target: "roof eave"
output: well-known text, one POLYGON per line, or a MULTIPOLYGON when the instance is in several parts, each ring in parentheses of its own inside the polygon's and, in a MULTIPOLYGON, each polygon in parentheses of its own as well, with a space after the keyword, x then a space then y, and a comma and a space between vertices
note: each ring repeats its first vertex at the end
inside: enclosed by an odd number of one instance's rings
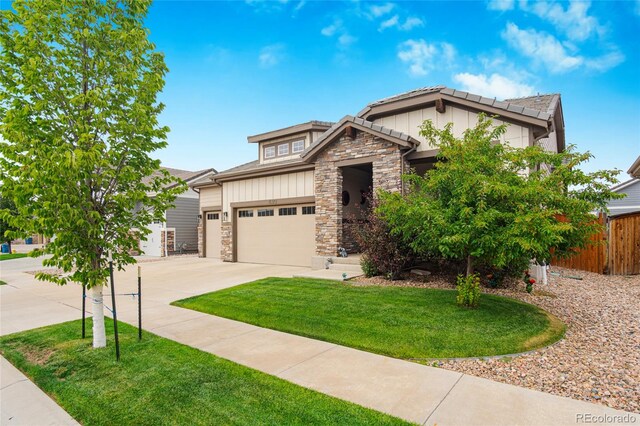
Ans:
POLYGON ((222 173, 214 176, 214 182, 219 184, 228 181, 243 179, 247 178, 267 175, 278 174, 285 172, 289 172, 313 169, 316 165, 303 161, 298 161, 300 162, 281 164, 277 164, 267 167, 263 167, 226 174, 222 173))
POLYGON ((280 137, 311 131, 326 131, 332 126, 315 121, 300 124, 255 135, 249 136, 247 138, 248 143, 257 143, 266 141, 280 137))
POLYGON ((631 166, 627 172, 628 172, 628 174, 636 178, 640 178, 640 156, 638 156, 638 157, 631 166))

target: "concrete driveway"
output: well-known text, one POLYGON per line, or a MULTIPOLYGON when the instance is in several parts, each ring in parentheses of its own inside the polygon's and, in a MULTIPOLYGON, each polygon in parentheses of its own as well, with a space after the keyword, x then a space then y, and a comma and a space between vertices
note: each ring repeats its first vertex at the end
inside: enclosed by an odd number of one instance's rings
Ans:
MULTIPOLYGON (((290 276, 303 272, 305 268, 265 265, 224 263, 190 256, 154 261, 147 259, 140 261, 143 279, 143 328, 159 335, 202 350, 315 390, 421 424, 509 425, 514 424, 576 424, 578 414, 616 418, 611 416, 630 416, 628 422, 640 423, 640 416, 613 410, 606 407, 573 400, 441 369, 383 356, 180 308, 168 305, 174 300, 221 289, 268 276, 290 276)), ((2 268, 0 275, 10 285, 0 287, 0 333, 4 334, 68 320, 80 318, 81 290, 77 284, 59 288, 51 284, 38 282, 24 271, 40 268, 32 258, 2 268)), ((136 266, 115 274, 116 294, 135 292, 137 287, 136 266)), ((137 320, 137 301, 130 296, 118 296, 117 301, 119 319, 135 325, 137 320)), ((31 389, 32 408, 39 400, 43 406, 51 405, 45 394, 31 389)), ((15 406, 6 407, 5 400, 12 400, 0 395, 3 401, 2 424, 14 424, 5 421, 7 410, 17 410, 15 406)), ((68 424, 68 418, 60 408, 56 423, 68 424)), ((29 410, 23 412, 23 424, 34 423, 29 410)), ((5 374, 3 369, 2 393, 10 391, 14 385, 5 383, 5 374)), ((10 376, 19 381, 14 371, 10 376)), ((105 298, 106 305, 110 305, 110 298, 105 298)))
MULTIPOLYGON (((141 266, 144 315, 145 319, 153 320, 154 307, 165 306, 176 300, 225 288, 269 276, 285 277, 307 270, 306 268, 282 266, 233 263, 225 263, 217 260, 200 258, 193 256, 177 256, 166 259, 141 258, 138 265, 141 266)), ((16 332, 81 318, 82 291, 80 285, 72 284, 60 287, 52 283, 39 281, 29 272, 46 269, 41 265, 41 259, 23 258, 0 262, 0 279, 9 284, 0 287, 0 336, 16 332)), ((114 275, 116 294, 137 292, 137 266, 130 266, 124 271, 116 271, 114 275)), ((117 308, 123 319, 130 314, 137 312, 137 301, 131 297, 121 296, 116 299, 117 308)), ((105 297, 105 303, 110 306, 110 298, 105 297)), ((111 291, 106 287, 104 293, 107 294, 111 291)), ((177 311, 188 311, 176 308, 177 311)), ((89 302, 86 307, 90 311, 89 302)))

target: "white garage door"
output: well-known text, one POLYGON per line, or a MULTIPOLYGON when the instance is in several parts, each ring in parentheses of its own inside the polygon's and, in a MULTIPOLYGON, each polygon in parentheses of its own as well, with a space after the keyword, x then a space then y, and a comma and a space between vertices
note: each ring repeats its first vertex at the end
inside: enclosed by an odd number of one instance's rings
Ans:
POLYGON ((206 258, 221 258, 221 227, 220 212, 207 212, 205 216, 206 220, 205 233, 206 231, 205 245, 206 258))
POLYGON ((315 207, 312 203, 308 205, 276 206, 240 209, 236 210, 237 231, 237 261, 242 262, 300 266, 310 267, 312 257, 315 253, 315 207))

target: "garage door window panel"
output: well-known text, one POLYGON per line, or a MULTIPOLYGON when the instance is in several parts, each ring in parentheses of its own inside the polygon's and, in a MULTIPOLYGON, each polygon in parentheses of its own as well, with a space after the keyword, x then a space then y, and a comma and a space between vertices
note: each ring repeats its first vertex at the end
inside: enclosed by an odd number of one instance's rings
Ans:
POLYGON ((239 210, 238 213, 238 217, 241 218, 246 218, 253 217, 253 210, 239 210))
POLYGON ((260 217, 270 217, 274 216, 274 210, 272 209, 259 209, 257 212, 257 216, 260 217))
POLYGON ((295 207, 287 207, 283 208, 280 208, 279 211, 279 216, 288 216, 297 215, 297 208, 295 207))

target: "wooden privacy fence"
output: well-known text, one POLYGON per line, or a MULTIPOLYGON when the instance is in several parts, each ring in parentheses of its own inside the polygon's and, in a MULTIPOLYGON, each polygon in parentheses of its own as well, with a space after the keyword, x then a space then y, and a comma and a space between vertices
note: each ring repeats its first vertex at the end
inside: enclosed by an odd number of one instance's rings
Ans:
MULTIPOLYGON (((608 229, 591 237, 594 244, 579 251, 576 255, 569 258, 561 259, 552 258, 552 264, 559 266, 603 274, 622 275, 640 274, 640 212, 623 215, 609 218, 608 229)), ((605 225, 607 219, 601 213, 598 220, 601 225, 605 225)))
POLYGON ((612 275, 625 275, 640 274, 640 212, 628 214, 610 218, 609 225, 609 229, 608 250, 609 254, 608 261, 608 272, 612 275))
MULTIPOLYGON (((581 250, 574 256, 567 258, 552 258, 551 264, 572 269, 575 269, 604 274, 607 266, 607 245, 602 242, 606 240, 606 232, 604 231, 591 236, 592 245, 588 246, 581 250)), ((600 214, 597 220, 600 224, 604 226, 606 219, 604 215, 600 214)))

